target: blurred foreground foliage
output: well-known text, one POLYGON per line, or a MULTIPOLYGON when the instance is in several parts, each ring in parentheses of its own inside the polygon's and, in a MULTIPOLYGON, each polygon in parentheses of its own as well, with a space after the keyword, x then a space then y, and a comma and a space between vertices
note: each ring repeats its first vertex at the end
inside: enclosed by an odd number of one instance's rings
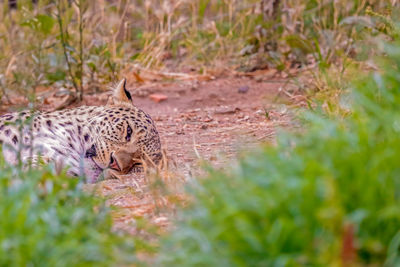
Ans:
POLYGON ((398 163, 400 156, 400 44, 385 45, 386 58, 380 61, 381 69, 355 82, 351 97, 350 115, 343 119, 333 118, 317 112, 305 113, 305 130, 300 134, 280 135, 277 147, 267 146, 257 152, 244 156, 231 171, 210 170, 209 177, 190 187, 194 197, 192 205, 180 214, 179 224, 174 232, 164 241, 159 258, 160 263, 167 266, 384 266, 400 266, 400 168, 398 163))
POLYGON ((77 179, 68 178, 64 175, 54 176, 49 169, 22 171, 17 168, 12 168, 4 165, 3 160, 0 164, 0 213, 2 217, 0 221, 0 266, 109 266, 134 262, 134 241, 132 237, 128 237, 111 230, 112 222, 109 210, 105 205, 103 200, 96 198, 91 194, 84 192, 77 179))

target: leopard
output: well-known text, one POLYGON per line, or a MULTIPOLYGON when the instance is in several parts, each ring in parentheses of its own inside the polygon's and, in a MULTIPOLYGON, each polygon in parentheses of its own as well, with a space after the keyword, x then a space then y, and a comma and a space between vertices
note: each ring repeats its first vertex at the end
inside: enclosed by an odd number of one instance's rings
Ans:
POLYGON ((126 86, 127 81, 124 77, 112 90, 112 94, 105 105, 99 106, 86 106, 54 111, 34 111, 26 110, 0 115, 0 142, 5 160, 9 165, 37 166, 43 163, 59 167, 52 169, 65 169, 68 176, 85 177, 87 183, 95 183, 102 179, 115 178, 128 174, 142 171, 145 166, 156 166, 160 163, 162 156, 160 137, 155 124, 150 115, 133 104, 132 97, 126 86))

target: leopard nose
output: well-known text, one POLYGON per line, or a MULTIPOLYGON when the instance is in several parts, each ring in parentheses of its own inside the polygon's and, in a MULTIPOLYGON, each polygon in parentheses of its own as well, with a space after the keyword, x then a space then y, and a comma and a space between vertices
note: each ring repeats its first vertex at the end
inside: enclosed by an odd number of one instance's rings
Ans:
POLYGON ((121 169, 117 161, 114 156, 114 153, 111 153, 110 156, 110 161, 108 167, 108 168, 113 169, 119 171, 121 171, 121 169))

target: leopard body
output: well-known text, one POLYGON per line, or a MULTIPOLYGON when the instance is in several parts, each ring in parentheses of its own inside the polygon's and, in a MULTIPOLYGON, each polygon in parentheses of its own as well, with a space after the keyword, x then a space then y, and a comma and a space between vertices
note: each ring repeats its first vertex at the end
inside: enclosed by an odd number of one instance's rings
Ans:
POLYGON ((38 159, 47 162, 53 162, 57 165, 67 168, 68 174, 75 176, 86 176, 89 182, 96 182, 101 174, 108 169, 117 174, 123 174, 140 167, 146 159, 156 165, 161 159, 161 145, 159 136, 154 123, 149 115, 132 104, 131 97, 125 87, 126 81, 122 80, 114 90, 114 93, 106 106, 83 106, 76 108, 51 112, 32 112, 26 111, 5 114, 0 117, 0 141, 3 145, 3 153, 6 161, 11 164, 17 164, 20 160, 24 163, 37 164, 38 159))

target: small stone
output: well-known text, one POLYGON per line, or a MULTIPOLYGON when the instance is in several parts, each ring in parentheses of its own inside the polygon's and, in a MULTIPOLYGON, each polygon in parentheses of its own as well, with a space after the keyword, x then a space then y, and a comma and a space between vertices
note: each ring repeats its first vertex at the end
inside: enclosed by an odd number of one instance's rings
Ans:
POLYGON ((204 130, 208 128, 209 127, 205 124, 203 124, 199 127, 204 130))
POLYGON ((176 132, 177 135, 184 135, 185 134, 183 129, 178 129, 176 132))
POLYGON ((238 93, 242 93, 243 94, 248 92, 250 88, 248 87, 250 86, 244 85, 246 86, 242 86, 238 88, 238 93))
POLYGON ((207 117, 203 119, 203 122, 209 122, 213 121, 213 118, 212 117, 208 115, 207 117))
POLYGON ((162 101, 168 100, 166 99, 169 98, 165 95, 161 94, 152 94, 148 96, 150 97, 149 98, 155 102, 158 103, 162 101))
POLYGON ((160 225, 160 224, 163 225, 168 224, 168 218, 166 217, 159 217, 154 219, 154 223, 160 225))
POLYGON ((249 120, 249 116, 244 116, 244 117, 238 120, 238 122, 245 121, 249 120))
POLYGON ((238 111, 240 111, 240 108, 236 107, 235 108, 233 107, 222 106, 217 108, 216 108, 214 112, 216 114, 233 114, 237 112, 238 111))
POLYGON ((267 113, 265 112, 267 111, 263 110, 260 109, 256 111, 255 114, 258 115, 264 115, 267 113))
POLYGON ((256 82, 260 83, 263 82, 264 78, 263 76, 257 76, 254 78, 256 82))

